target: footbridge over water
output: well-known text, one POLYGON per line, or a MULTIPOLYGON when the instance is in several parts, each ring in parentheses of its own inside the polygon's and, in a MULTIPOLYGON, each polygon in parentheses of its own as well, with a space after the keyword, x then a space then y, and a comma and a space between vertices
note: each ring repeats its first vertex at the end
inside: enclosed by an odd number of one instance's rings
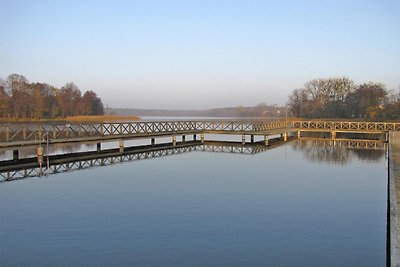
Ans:
POLYGON ((214 134, 237 135, 242 137, 242 141, 246 142, 246 136, 250 136, 250 142, 254 142, 254 136, 263 136, 267 145, 270 136, 279 135, 286 140, 289 135, 301 138, 303 133, 329 133, 331 139, 336 139, 340 133, 386 134, 390 131, 400 131, 400 123, 392 122, 357 122, 335 121, 277 120, 270 121, 256 120, 249 121, 227 120, 193 120, 189 121, 119 122, 115 123, 49 124, 11 124, 0 126, 0 149, 19 149, 17 147, 36 146, 47 142, 51 144, 80 142, 95 142, 99 143, 118 140, 141 139, 151 139, 151 143, 155 144, 156 138, 163 137, 171 137, 174 143, 179 135, 184 142, 186 135, 193 135, 193 140, 197 140, 198 134, 203 141, 205 134, 214 134))
POLYGON ((146 138, 151 139, 153 143, 157 137, 164 137, 168 136, 175 140, 177 136, 185 137, 187 135, 194 135, 195 140, 198 134, 203 139, 205 134, 219 134, 240 135, 244 138, 247 134, 251 136, 258 135, 271 135, 285 133, 291 130, 290 123, 283 121, 233 121, 219 120, 217 121, 165 121, 143 122, 94 123, 74 124, 53 124, 49 125, 29 124, 22 125, 20 124, 1 126, 0 133, 0 148, 8 148, 37 145, 48 141, 53 144, 58 143, 87 142, 102 142, 131 139, 142 139, 146 138))

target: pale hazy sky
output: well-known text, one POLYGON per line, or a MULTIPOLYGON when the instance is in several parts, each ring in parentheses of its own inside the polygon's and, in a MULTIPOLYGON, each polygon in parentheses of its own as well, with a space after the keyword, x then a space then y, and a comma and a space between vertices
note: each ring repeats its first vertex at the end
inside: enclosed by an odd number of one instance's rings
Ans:
POLYGON ((0 0, 0 77, 4 78, 11 73, 23 74, 32 82, 46 82, 60 87, 73 80, 82 90, 95 90, 105 103, 113 107, 197 109, 228 106, 251 106, 263 102, 270 104, 285 104, 291 91, 313 78, 345 75, 359 83, 368 80, 384 82, 389 89, 397 89, 400 84, 400 1, 366 0, 264 1, 150 1, 34 1, 0 0))

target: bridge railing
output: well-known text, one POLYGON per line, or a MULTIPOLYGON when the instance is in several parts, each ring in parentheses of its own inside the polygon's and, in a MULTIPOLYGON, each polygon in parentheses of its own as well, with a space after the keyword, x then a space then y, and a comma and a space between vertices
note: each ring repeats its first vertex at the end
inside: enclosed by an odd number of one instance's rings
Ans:
POLYGON ((155 134, 160 133, 172 134, 177 133, 210 131, 219 132, 246 132, 263 131, 276 129, 287 128, 288 124, 284 121, 222 121, 170 121, 148 122, 129 122, 105 123, 60 124, 45 125, 27 124, 23 125, 17 124, 13 124, 0 126, 0 142, 37 141, 44 140, 48 138, 52 140, 59 139, 65 139, 91 137, 95 137, 118 136, 155 134))
POLYGON ((366 122, 332 121, 312 121, 296 120, 292 122, 292 127, 302 129, 320 129, 333 130, 354 131, 400 131, 400 123, 394 122, 366 122))

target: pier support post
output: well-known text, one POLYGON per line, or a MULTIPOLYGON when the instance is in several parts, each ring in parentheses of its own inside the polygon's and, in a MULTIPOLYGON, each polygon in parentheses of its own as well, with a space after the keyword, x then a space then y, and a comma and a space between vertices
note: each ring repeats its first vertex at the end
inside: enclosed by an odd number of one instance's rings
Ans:
POLYGON ((335 131, 331 131, 331 139, 334 140, 336 139, 336 132, 335 131))
POLYGON ((297 131, 297 138, 300 139, 301 137, 301 131, 297 131))
POLYGON ((40 145, 37 149, 37 157, 39 165, 40 172, 40 176, 44 175, 43 174, 42 166, 43 160, 43 149, 40 145))
POLYGON ((155 138, 151 138, 151 145, 154 146, 155 144, 155 138))
POLYGON ((182 135, 182 142, 185 142, 186 138, 185 139, 185 135, 182 135))
POLYGON ((119 142, 119 151, 120 153, 124 152, 124 142, 125 141, 121 140, 119 142))
POLYGON ((264 135, 264 142, 266 146, 268 146, 269 140, 268 141, 268 136, 266 135, 264 135))
POLYGON ((201 133, 201 141, 203 144, 204 140, 204 133, 201 133))
POLYGON ((254 135, 249 136, 251 137, 251 143, 254 143, 254 135))
POLYGON ((38 162, 41 164, 43 161, 43 149, 40 145, 37 149, 37 154, 38 162))
POLYGON ((243 133, 242 138, 242 144, 245 144, 246 141, 245 136, 243 133))
POLYGON ((195 133, 193 136, 193 140, 196 141, 197 139, 197 135, 195 133))
POLYGON ((286 132, 283 134, 283 138, 284 142, 286 142, 288 138, 288 134, 286 132))
POLYGON ((176 138, 175 134, 172 138, 173 145, 175 146, 176 144, 176 138))
POLYGON ((13 150, 13 160, 18 160, 19 158, 19 150, 17 149, 15 150, 13 150))
POLYGON ((98 153, 101 152, 101 143, 97 143, 96 146, 97 151, 98 153))

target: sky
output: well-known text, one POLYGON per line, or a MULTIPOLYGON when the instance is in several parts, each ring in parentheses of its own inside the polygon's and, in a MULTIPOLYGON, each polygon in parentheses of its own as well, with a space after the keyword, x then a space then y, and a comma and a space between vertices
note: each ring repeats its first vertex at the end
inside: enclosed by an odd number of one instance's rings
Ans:
POLYGON ((291 1, 242 1, 206 1, 117 1, 38 1, 0 0, 0 77, 4 79, 11 73, 23 74, 30 82, 44 82, 60 87, 72 80, 82 91, 93 90, 102 98, 104 104, 111 107, 130 108, 197 109, 232 106, 252 106, 262 103, 284 105, 292 91, 312 79, 342 76, 346 76, 358 83, 373 81, 385 83, 388 89, 400 89, 400 1, 339 0, 291 1))

